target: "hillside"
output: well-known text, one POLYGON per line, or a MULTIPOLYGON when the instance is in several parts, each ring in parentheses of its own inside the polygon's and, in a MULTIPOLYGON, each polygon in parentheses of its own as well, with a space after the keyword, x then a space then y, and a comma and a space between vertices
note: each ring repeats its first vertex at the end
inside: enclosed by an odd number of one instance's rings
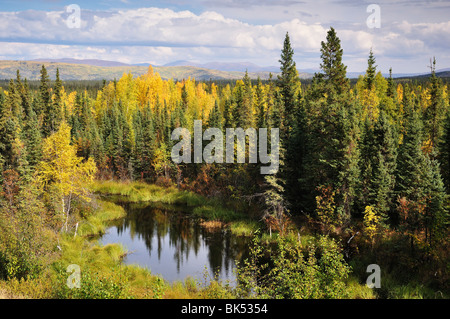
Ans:
MULTIPOLYGON (((56 73, 56 69, 59 68, 60 74, 62 80, 108 80, 119 79, 125 73, 131 72, 135 76, 139 76, 146 73, 149 67, 145 66, 134 66, 130 65, 122 66, 102 66, 73 63, 51 62, 27 61, 20 61, 2 60, 0 63, 0 79, 6 79, 15 78, 18 69, 22 77, 31 80, 35 80, 39 79, 41 66, 44 64, 51 78, 54 79, 56 73)), ((200 67, 188 66, 164 66, 160 67, 154 67, 154 70, 159 73, 163 79, 186 79, 189 77, 199 80, 206 80, 213 79, 217 80, 224 79, 239 79, 244 76, 244 72, 214 70, 200 67)), ((261 72, 249 72, 249 76, 255 79, 259 76, 262 79, 268 79, 270 72, 266 71, 261 72)), ((274 77, 277 74, 273 73, 274 77)))

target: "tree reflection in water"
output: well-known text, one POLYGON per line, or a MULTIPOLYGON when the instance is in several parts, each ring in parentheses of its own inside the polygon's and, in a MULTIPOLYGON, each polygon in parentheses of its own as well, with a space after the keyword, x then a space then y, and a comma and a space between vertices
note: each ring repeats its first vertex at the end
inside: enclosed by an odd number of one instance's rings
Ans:
POLYGON ((153 274, 159 274, 165 279, 171 281, 184 279, 189 276, 201 279, 206 266, 211 276, 218 274, 220 279, 234 281, 235 277, 233 271, 235 267, 235 260, 239 261, 246 257, 250 239, 232 236, 228 230, 222 229, 211 231, 201 226, 199 221, 190 217, 187 213, 167 207, 157 207, 141 204, 127 203, 123 205, 127 212, 127 217, 113 223, 101 240, 102 243, 122 243, 131 253, 125 259, 125 263, 138 265, 149 268, 153 274))

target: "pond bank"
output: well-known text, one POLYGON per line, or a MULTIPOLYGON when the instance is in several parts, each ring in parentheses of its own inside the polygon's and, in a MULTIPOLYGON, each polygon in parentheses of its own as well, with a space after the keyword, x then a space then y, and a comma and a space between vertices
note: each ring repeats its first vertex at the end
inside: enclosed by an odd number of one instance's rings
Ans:
POLYGON ((123 182, 111 181, 95 181, 91 188, 94 193, 104 195, 121 195, 121 200, 133 202, 151 202, 156 204, 160 203, 174 206, 181 208, 190 213, 195 217, 202 219, 204 227, 227 227, 234 235, 241 236, 252 236, 255 231, 262 226, 259 222, 252 219, 244 213, 226 207, 220 202, 213 198, 207 198, 198 194, 184 190, 180 190, 175 187, 164 187, 152 184, 148 184, 143 182, 123 182))

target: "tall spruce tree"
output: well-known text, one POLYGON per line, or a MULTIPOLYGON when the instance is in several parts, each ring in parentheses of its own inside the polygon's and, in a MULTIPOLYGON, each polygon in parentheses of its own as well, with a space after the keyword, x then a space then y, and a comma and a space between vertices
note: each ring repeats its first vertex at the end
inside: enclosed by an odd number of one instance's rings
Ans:
POLYGON ((340 41, 334 28, 331 27, 327 33, 326 40, 321 42, 321 50, 320 48, 322 63, 321 61, 320 67, 324 74, 323 78, 329 98, 332 99, 335 95, 343 97, 344 93, 348 92, 349 86, 349 82, 346 76, 346 66, 342 63, 343 50, 341 47, 340 41))
POLYGON ((303 176, 300 180, 305 192, 308 197, 304 206, 310 211, 314 210, 316 205, 315 197, 320 189, 331 187, 331 192, 336 194, 335 202, 337 211, 343 222, 349 221, 359 181, 359 170, 358 166, 359 158, 359 121, 358 106, 349 93, 349 82, 346 76, 346 67, 342 62, 343 51, 340 45, 340 41, 332 27, 327 34, 326 42, 322 42, 321 56, 322 60, 321 67, 323 73, 315 74, 310 89, 305 96, 305 106, 308 117, 307 126, 303 176))
POLYGON ((368 67, 366 71, 366 74, 364 78, 365 86, 366 89, 370 91, 372 88, 374 84, 376 72, 376 64, 375 66, 376 61, 371 48, 370 51, 368 61, 368 67))
POLYGON ((439 148, 439 160, 441 164, 440 168, 441 170, 441 174, 447 191, 450 195, 450 111, 448 111, 445 119, 443 133, 440 143, 439 148))
POLYGON ((361 175, 360 192, 361 197, 358 209, 362 212, 366 206, 371 206, 387 221, 388 213, 392 208, 392 202, 395 183, 395 174, 397 154, 397 136, 384 111, 381 111, 376 123, 372 124, 367 117, 363 130, 363 135, 360 148, 361 149, 360 164, 361 175))
POLYGON ((45 67, 45 65, 42 65, 40 72, 40 80, 38 100, 34 108, 34 110, 40 120, 41 124, 42 122, 42 117, 45 111, 48 109, 51 102, 50 81, 50 80, 49 76, 45 67))
POLYGON ((299 79, 296 64, 293 58, 294 54, 294 50, 291 46, 290 38, 288 33, 286 33, 280 60, 280 69, 281 73, 278 77, 278 82, 277 84, 280 89, 284 106, 284 114, 282 114, 284 123, 283 125, 287 132, 285 137, 287 138, 295 123, 295 117, 297 102, 296 104, 297 91, 299 87, 299 79))
POLYGON ((425 131, 433 147, 436 147, 438 144, 442 135, 442 122, 444 118, 445 114, 445 103, 442 92, 441 84, 441 80, 436 76, 435 71, 436 60, 433 58, 432 67, 432 71, 430 81, 430 103, 425 110, 423 115, 424 121, 425 131))

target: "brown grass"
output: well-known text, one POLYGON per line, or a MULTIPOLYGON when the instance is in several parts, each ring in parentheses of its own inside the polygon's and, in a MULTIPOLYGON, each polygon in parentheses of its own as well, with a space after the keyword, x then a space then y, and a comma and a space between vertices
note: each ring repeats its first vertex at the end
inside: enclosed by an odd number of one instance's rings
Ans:
POLYGON ((209 221, 203 221, 199 224, 207 230, 211 230, 212 231, 226 227, 228 224, 218 220, 213 220, 209 221))

